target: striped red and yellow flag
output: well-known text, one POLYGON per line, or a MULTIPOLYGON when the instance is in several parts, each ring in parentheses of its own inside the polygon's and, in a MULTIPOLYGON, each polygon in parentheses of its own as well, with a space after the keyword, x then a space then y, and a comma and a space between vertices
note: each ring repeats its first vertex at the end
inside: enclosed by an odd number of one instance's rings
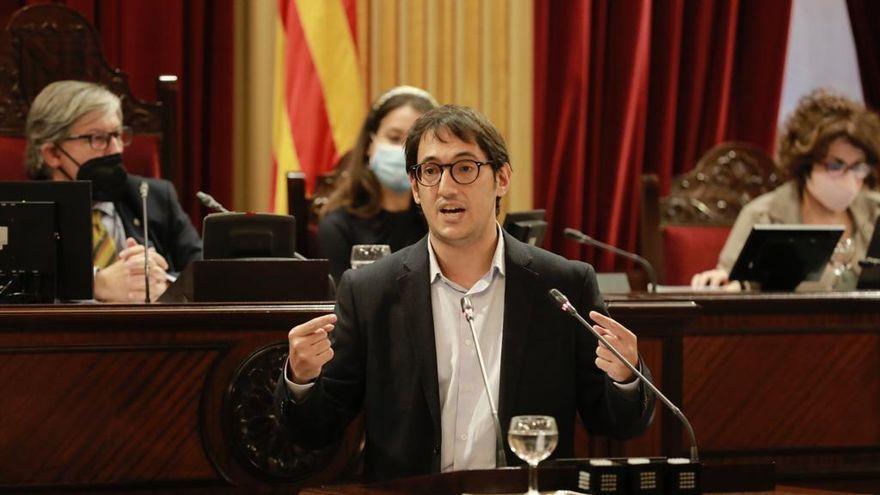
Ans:
POLYGON ((366 111, 366 93, 356 48, 356 0, 278 0, 278 17, 274 67, 273 174, 272 204, 275 212, 287 211, 286 172, 302 170, 306 175, 309 192, 313 190, 317 176, 330 169, 342 154, 353 146, 366 111))

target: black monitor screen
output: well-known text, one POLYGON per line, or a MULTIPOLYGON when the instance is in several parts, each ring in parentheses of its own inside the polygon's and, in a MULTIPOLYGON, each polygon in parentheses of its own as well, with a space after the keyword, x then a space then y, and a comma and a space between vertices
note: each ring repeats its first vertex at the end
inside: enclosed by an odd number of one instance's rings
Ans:
POLYGON ((89 182, 73 181, 9 181, 0 183, 0 230, 0 270, 3 274, 2 286, 20 298, 5 298, 4 302, 50 302, 56 298, 63 301, 92 299, 93 295, 93 275, 91 245, 91 186, 89 182))
POLYGON ((511 212, 507 213, 503 226, 504 230, 517 239, 528 244, 539 246, 542 244, 548 225, 544 218, 546 214, 544 209, 533 210, 518 212, 511 212))
POLYGON ((215 213, 205 217, 203 225, 204 259, 257 258, 295 258, 295 222, 294 217, 287 215, 240 213, 215 213))
POLYGON ((820 278, 844 230, 843 226, 801 225, 754 225, 731 271, 729 279, 734 280, 756 281, 760 283, 763 290, 793 290, 802 280, 814 281, 820 278))

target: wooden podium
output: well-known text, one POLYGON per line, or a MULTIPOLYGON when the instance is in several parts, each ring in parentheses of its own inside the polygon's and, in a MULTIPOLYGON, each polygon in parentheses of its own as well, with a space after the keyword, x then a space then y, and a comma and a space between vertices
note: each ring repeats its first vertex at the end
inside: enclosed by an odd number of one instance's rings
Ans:
MULTIPOLYGON (((301 451, 286 440, 271 413, 271 389, 286 353, 286 334, 292 326, 332 310, 332 302, 295 304, 201 304, 131 305, 100 304, 0 307, 0 492, 63 490, 67 493, 122 492, 151 489, 169 493, 284 493, 334 482, 346 470, 359 438, 352 429, 340 453, 301 451)), ((775 460, 778 484, 824 483, 842 480, 875 480, 861 491, 878 493, 880 474, 880 306, 880 293, 635 296, 609 300, 610 313, 638 333, 640 351, 660 386, 690 416, 706 463, 728 461, 760 465, 775 460)), ((645 436, 624 444, 579 433, 577 457, 680 455, 685 451, 681 427, 660 405, 645 436)), ((505 473, 502 486, 517 492, 521 473, 505 473)), ((441 474, 435 484, 472 483, 469 473, 456 480, 441 474)), ((361 491, 327 492, 328 488, 309 488, 303 493, 374 493, 361 491)), ((366 490, 348 485, 343 490, 366 490)))

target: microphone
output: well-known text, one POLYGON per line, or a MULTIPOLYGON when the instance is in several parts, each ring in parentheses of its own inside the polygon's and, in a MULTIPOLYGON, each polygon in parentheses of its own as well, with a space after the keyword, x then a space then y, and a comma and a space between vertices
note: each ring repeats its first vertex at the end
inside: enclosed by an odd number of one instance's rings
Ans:
POLYGON ((616 247, 597 240, 580 231, 573 228, 564 228, 564 236, 571 240, 584 244, 590 245, 613 253, 616 255, 629 259, 639 264, 645 271, 649 279, 649 283, 648 292, 656 292, 658 283, 656 272, 648 260, 636 254, 616 247))
POLYGON ((140 195, 142 199, 142 214, 144 241, 144 270, 145 292, 145 303, 151 303, 150 292, 148 257, 149 242, 148 231, 147 199, 149 190, 149 184, 145 181, 141 181, 139 189, 140 195))
POLYGON ((220 212, 230 212, 217 201, 210 195, 201 191, 197 191, 196 196, 204 206, 212 210, 220 212))
POLYGON ((503 437, 498 412, 493 400, 485 365, 482 355, 481 350, 474 326, 474 310, 472 302, 468 296, 463 296, 460 300, 462 311, 468 323, 472 337, 483 379, 484 388, 486 393, 492 415, 496 437, 496 467, 506 467, 506 457, 504 448, 503 437))
POLYGON ((650 389, 685 426, 689 434, 691 443, 690 452, 690 459, 692 463, 699 463, 697 444, 694 431, 690 423, 680 409, 673 404, 665 395, 634 366, 626 360, 618 350, 608 342, 606 338, 596 331, 587 321, 582 318, 574 307, 569 301, 567 297, 558 290, 554 288, 549 290, 549 294, 559 306, 560 309, 576 319, 582 326, 586 328, 631 371, 650 389))

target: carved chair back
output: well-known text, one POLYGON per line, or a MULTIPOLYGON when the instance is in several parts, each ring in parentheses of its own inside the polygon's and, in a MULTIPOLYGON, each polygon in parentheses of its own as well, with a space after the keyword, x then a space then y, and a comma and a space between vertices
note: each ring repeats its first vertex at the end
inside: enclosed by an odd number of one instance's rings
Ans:
POLYGON ((730 229, 743 206, 758 196, 774 189, 783 183, 786 177, 767 153, 750 143, 726 142, 717 145, 704 154, 693 170, 674 179, 668 195, 660 198, 657 175, 645 175, 642 179, 641 233, 642 253, 655 267, 662 284, 687 284, 694 273, 714 267, 730 229))
POLYGON ((24 178, 23 156, 25 123, 31 102, 47 84, 60 80, 83 80, 100 84, 121 97, 125 125, 132 128, 136 140, 125 151, 127 168, 133 173, 151 176, 161 175, 179 185, 181 178, 177 129, 177 76, 161 75, 157 80, 159 102, 148 102, 137 99, 132 94, 127 75, 118 69, 110 66, 102 52, 97 31, 79 12, 60 4, 41 4, 22 8, 14 14, 0 36, 0 151, 0 178, 24 178))

